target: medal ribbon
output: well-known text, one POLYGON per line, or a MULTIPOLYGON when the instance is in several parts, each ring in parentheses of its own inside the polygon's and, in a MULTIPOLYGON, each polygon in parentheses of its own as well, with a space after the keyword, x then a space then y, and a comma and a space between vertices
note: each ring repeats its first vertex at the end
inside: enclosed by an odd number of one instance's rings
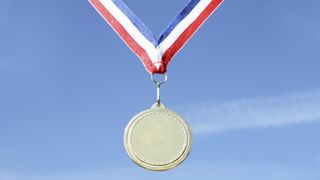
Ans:
POLYGON ((147 28, 144 24, 125 4, 122 0, 89 0, 90 2, 101 15, 109 24, 130 48, 141 60, 148 72, 152 74, 158 73, 159 74, 165 74, 167 65, 173 57, 185 44, 212 13, 224 0, 191 0, 186 6, 174 19, 164 32, 160 36, 158 39, 153 35, 152 31, 147 28))

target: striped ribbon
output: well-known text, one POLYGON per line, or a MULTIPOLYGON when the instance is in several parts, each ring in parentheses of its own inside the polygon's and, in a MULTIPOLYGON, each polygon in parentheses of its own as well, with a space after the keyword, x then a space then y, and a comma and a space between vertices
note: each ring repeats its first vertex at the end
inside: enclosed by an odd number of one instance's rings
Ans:
POLYGON ((222 0, 191 0, 186 6, 174 19, 164 32, 160 36, 158 39, 152 33, 144 24, 125 4, 122 0, 89 0, 90 2, 101 15, 117 33, 122 39, 141 60, 143 63, 147 71, 152 74, 156 73, 161 74, 165 73, 167 65, 173 57, 184 45, 217 7, 224 1, 222 0))

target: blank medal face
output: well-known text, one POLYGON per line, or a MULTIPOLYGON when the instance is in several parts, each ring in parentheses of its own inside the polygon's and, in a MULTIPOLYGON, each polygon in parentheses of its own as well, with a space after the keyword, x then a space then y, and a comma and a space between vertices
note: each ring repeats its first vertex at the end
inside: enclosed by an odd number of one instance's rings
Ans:
POLYGON ((170 169, 178 165, 186 158, 190 151, 191 147, 191 134, 190 129, 181 116, 176 113, 161 106, 154 105, 151 109, 142 112, 135 116, 129 123, 125 131, 125 146, 128 153, 132 160, 139 165, 147 169, 158 171, 170 169))

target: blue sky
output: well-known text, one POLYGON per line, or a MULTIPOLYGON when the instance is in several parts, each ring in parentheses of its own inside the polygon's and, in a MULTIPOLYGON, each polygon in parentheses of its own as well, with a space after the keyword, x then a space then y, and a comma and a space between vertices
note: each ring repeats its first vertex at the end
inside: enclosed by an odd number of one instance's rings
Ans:
MULTIPOLYGON (((188 119, 194 131, 194 139, 193 148, 189 158, 179 167, 167 172, 156 173, 147 171, 136 166, 127 156, 123 146, 123 130, 130 118, 140 111, 150 107, 155 101, 155 87, 138 58, 133 54, 86 0, 54 1, 36 1, 0 0, 0 180, 73 180, 89 179, 95 180, 110 179, 174 179, 181 178, 190 179, 199 178, 203 179, 244 180, 268 179, 279 180, 320 180, 320 20, 320 2, 316 0, 285 0, 279 1, 246 0, 242 1, 226 0, 179 53, 168 66, 168 82, 162 87, 162 101, 170 108, 178 111, 188 119)), ((187 1, 152 0, 124 1, 145 23, 156 35, 160 34, 187 1)))

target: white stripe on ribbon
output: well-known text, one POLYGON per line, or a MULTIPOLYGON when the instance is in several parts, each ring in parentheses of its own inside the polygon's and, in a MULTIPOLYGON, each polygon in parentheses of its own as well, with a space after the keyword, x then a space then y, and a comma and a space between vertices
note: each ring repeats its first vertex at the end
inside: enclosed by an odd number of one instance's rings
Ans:
MULTIPOLYGON (((104 6, 113 16, 135 40, 139 45, 145 49, 151 60, 153 64, 158 64, 160 60, 159 58, 158 51, 150 41, 145 38, 129 19, 111 0, 100 0, 100 1, 104 6)), ((159 68, 159 66, 156 67, 159 68)))
POLYGON ((175 27, 165 40, 162 41, 158 48, 161 52, 160 51, 161 56, 165 53, 167 49, 171 47, 172 45, 180 36, 189 26, 189 25, 195 21, 204 10, 211 2, 213 0, 201 0, 185 18, 175 27))

